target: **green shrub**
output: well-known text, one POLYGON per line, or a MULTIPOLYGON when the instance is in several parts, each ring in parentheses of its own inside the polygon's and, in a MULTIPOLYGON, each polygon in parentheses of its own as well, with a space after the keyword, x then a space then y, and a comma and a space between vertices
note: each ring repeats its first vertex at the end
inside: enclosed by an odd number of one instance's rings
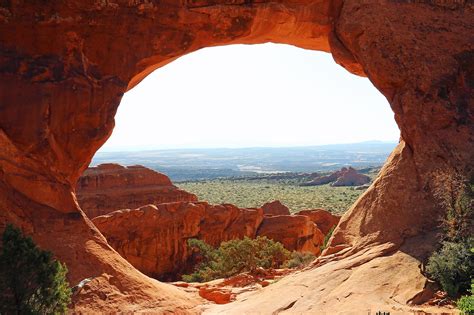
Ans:
POLYGON ((471 294, 467 296, 462 296, 457 302, 457 307, 461 310, 462 314, 469 315, 474 315, 474 280, 471 280, 471 288, 470 292, 471 294))
POLYGON ((442 222, 442 225, 445 231, 446 238, 453 241, 459 241, 471 236, 474 217, 474 201, 472 187, 468 184, 464 184, 453 193, 454 195, 451 200, 451 204, 447 208, 448 210, 446 216, 442 222))
POLYGON ((299 268, 303 268, 307 266, 312 262, 314 261, 316 257, 314 254, 307 252, 302 253, 302 252, 293 251, 291 254, 291 258, 284 263, 283 267, 286 268, 292 268, 290 269, 299 268))
POLYGON ((321 251, 322 251, 327 248, 327 247, 329 240, 331 237, 333 233, 336 226, 333 226, 325 236, 324 238, 323 245, 321 247, 321 251))
POLYGON ((429 259, 426 270, 430 276, 442 286, 443 290, 447 292, 449 296, 454 297, 458 295, 458 293, 466 292, 469 288, 471 280, 470 278, 474 273, 474 254, 471 249, 474 247, 474 240, 472 238, 462 242, 450 242, 446 241, 442 243, 441 249, 433 254, 429 259))
POLYGON ((195 271, 191 274, 182 276, 183 281, 192 282, 204 282, 219 278, 229 277, 244 272, 253 272, 258 268, 279 268, 290 256, 290 252, 284 248, 282 244, 261 236, 254 239, 246 238, 239 240, 233 240, 221 243, 220 248, 214 249, 204 242, 200 240, 192 239, 188 240, 188 246, 199 252, 202 257, 203 261, 197 265, 195 271))
POLYGON ((30 237, 25 237, 20 230, 8 224, 3 234, 3 246, 0 255, 0 314, 58 314, 65 313, 68 305, 70 301, 71 291, 66 280, 66 276, 67 270, 66 266, 54 260, 51 253, 38 248, 30 237))

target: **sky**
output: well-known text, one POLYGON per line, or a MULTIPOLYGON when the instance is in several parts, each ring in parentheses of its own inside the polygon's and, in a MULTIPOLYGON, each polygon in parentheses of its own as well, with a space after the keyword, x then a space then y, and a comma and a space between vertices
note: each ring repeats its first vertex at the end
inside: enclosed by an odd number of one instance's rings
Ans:
POLYGON ((398 141, 399 131, 387 101, 368 80, 351 74, 334 62, 330 54, 306 50, 287 45, 275 44, 236 45, 206 48, 184 56, 152 73, 139 84, 124 95, 116 116, 116 125, 112 135, 100 151, 187 148, 222 148, 302 146, 369 141, 398 141))

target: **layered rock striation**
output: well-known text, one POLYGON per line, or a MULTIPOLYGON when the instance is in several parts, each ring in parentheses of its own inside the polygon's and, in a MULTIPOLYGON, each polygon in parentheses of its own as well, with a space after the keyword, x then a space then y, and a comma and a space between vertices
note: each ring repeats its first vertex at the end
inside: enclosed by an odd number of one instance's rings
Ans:
POLYGON ((180 201, 197 201, 196 195, 190 193, 180 189, 172 184, 169 178, 165 175, 140 165, 126 167, 116 164, 102 164, 95 167, 89 167, 80 178, 76 187, 76 196, 79 204, 88 217, 91 218, 121 209, 137 208, 147 204, 155 204, 180 201))

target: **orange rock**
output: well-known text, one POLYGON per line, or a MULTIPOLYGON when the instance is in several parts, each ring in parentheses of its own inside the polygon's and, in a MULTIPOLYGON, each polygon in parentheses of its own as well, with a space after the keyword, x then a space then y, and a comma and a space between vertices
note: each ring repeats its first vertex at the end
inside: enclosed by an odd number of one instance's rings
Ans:
POLYGON ((265 215, 290 215, 290 213, 289 208, 282 204, 279 200, 275 200, 275 201, 265 203, 262 207, 263 210, 265 215))
POLYGON ((229 290, 221 288, 213 287, 201 287, 199 290, 199 295, 207 300, 215 302, 217 304, 226 304, 232 301, 234 297, 234 295, 229 290))
POLYGON ((313 210, 304 210, 300 211, 295 215, 303 215, 309 217, 312 222, 314 222, 324 235, 328 234, 331 228, 336 227, 341 217, 333 214, 323 209, 315 209, 313 210))
POLYGON ((91 218, 111 212, 120 209, 136 208, 148 204, 155 204, 179 201, 197 201, 197 197, 193 194, 189 193, 174 186, 166 175, 160 173, 140 165, 126 167, 116 164, 103 164, 96 167, 91 167, 86 170, 79 180, 76 189, 76 194, 78 202, 85 213, 91 218))
POLYGON ((149 205, 133 210, 120 210, 94 218, 93 222, 106 238, 111 246, 139 270, 148 275, 158 279, 175 280, 184 272, 189 272, 195 263, 186 242, 191 238, 198 238, 215 247, 219 246, 224 241, 249 237, 264 236, 282 243, 287 249, 308 252, 319 255, 324 236, 308 216, 294 215, 263 217, 263 209, 248 209, 238 208, 230 204, 218 205, 213 205, 203 202, 176 202, 156 205, 149 205))
POLYGON ((187 245, 187 240, 191 238, 197 238, 217 247, 221 242, 234 239, 240 239, 246 236, 254 238, 263 218, 263 211, 259 209, 246 209, 238 208, 232 205, 210 205, 204 202, 176 202, 156 205, 149 205, 133 210, 119 210, 93 219, 94 223, 107 239, 110 245, 134 266, 145 274, 160 279, 175 280, 182 272, 189 272, 194 263, 187 245))
POLYGON ((310 219, 309 217, 301 215, 280 215, 278 216, 268 216, 264 217, 263 221, 258 230, 257 235, 260 236, 265 236, 271 239, 279 242, 283 244, 286 249, 304 252, 310 252, 316 255, 320 254, 320 247, 323 243, 324 239, 324 235, 310 219))
MULTIPOLYGON (((72 284, 94 276, 86 295, 75 296, 73 311, 80 313, 144 312, 149 311, 174 313, 195 312, 196 302, 177 288, 153 281, 135 270, 108 245, 105 239, 78 207, 74 193, 76 182, 98 149, 109 137, 114 126, 114 116, 123 94, 156 69, 188 53, 207 46, 272 42, 285 43, 308 49, 331 52, 336 62, 351 72, 369 77, 373 85, 387 98, 401 132, 400 142, 376 180, 341 219, 334 233, 329 250, 333 250, 332 262, 290 281, 309 282, 307 288, 282 281, 269 287, 276 295, 257 296, 232 307, 232 312, 249 313, 256 310, 267 313, 283 309, 301 313, 310 309, 330 313, 334 311, 364 313, 369 308, 387 305, 408 313, 407 303, 425 284, 418 266, 422 260, 415 247, 408 255, 402 246, 436 228, 446 209, 440 206, 438 196, 449 195, 447 179, 458 176, 472 178, 474 128, 472 75, 474 62, 472 46, 474 39, 473 7, 469 1, 364 1, 354 0, 312 1, 308 0, 256 1, 82 1, 3 1, 0 9, 0 230, 9 222, 18 225, 42 247, 51 251, 69 267, 68 277, 72 284), (387 249, 379 252, 379 245, 387 249)), ((424 247, 437 241, 433 238, 417 242, 415 246, 424 247)))
POLYGON ((333 186, 358 186, 366 184, 370 182, 371 180, 369 176, 362 174, 358 173, 354 168, 350 167, 348 168, 342 168, 341 170, 342 174, 339 176, 335 182, 330 185, 333 186))

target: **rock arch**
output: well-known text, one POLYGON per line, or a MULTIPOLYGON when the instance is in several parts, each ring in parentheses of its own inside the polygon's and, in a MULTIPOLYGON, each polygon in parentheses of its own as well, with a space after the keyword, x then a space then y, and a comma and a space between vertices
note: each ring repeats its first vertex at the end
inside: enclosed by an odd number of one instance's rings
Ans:
POLYGON ((329 0, 223 0, 49 1, 25 1, 6 0, 0 4, 0 228, 10 221, 20 226, 42 246, 51 250, 69 265, 71 282, 76 283, 85 278, 95 277, 76 301, 75 310, 167 310, 194 312, 198 301, 175 289, 141 275, 108 246, 105 240, 79 208, 72 190, 78 177, 87 166, 96 150, 106 141, 114 126, 114 115, 122 95, 155 69, 185 54, 206 46, 245 43, 279 42, 332 53, 335 61, 353 73, 367 76, 389 101, 401 131, 400 143, 387 162, 381 175, 341 220, 326 255, 346 267, 355 268, 376 257, 397 254, 409 240, 425 237, 436 225, 436 217, 443 211, 436 206, 434 191, 444 174, 460 173, 471 177, 474 158, 473 90, 474 86, 474 7, 469 1, 437 2, 329 0))

